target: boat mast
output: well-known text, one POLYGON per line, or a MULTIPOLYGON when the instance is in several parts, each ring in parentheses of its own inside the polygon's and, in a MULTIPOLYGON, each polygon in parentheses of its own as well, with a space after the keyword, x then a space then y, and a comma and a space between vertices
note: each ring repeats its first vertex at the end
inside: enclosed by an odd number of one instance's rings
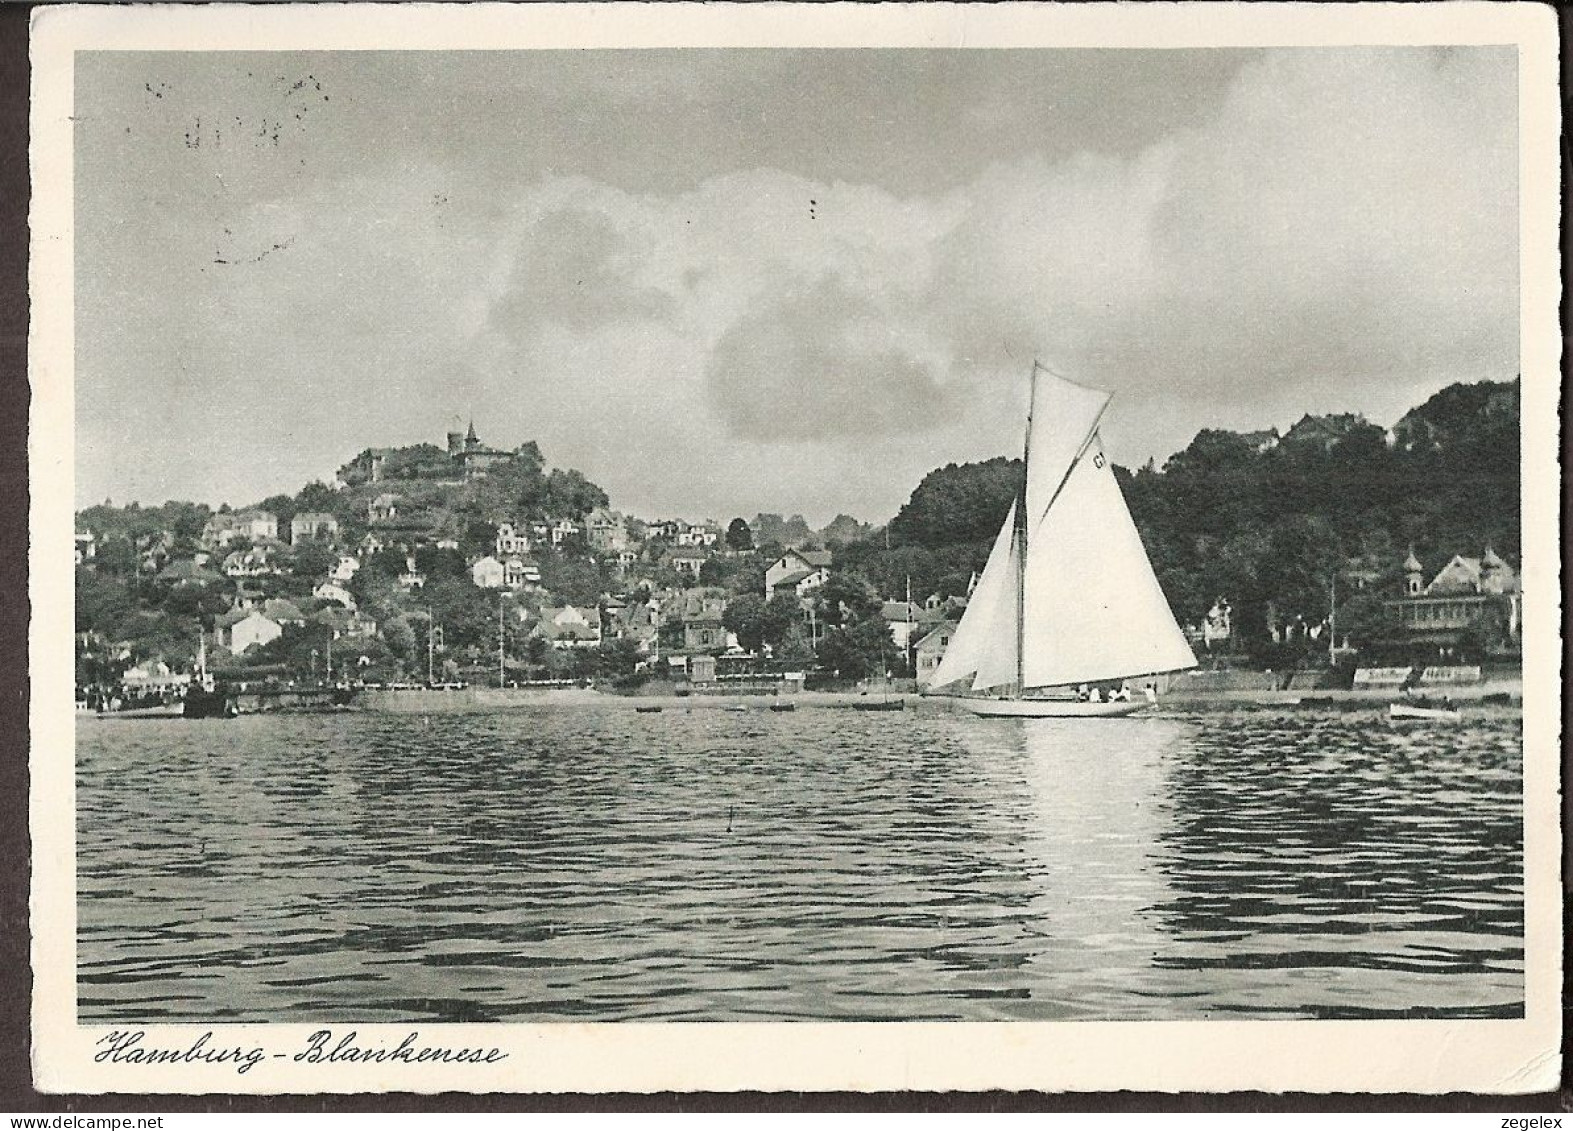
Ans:
POLYGON ((1016 634, 1016 694, 1018 698, 1024 696, 1025 579, 1027 556, 1027 488, 1030 472, 1030 454, 1032 430, 1032 417, 1036 390, 1038 362, 1034 359, 1029 388, 1029 402, 1024 443, 1023 472, 1016 510, 1016 526, 1015 535, 1018 545, 1016 580, 1017 596, 1015 624, 1016 634))

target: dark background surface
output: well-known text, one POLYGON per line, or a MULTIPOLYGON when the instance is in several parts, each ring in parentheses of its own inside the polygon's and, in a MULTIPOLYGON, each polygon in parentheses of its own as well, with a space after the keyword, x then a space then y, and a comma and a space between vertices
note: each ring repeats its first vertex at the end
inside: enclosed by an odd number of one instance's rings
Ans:
MULTIPOLYGON (((387 1111, 809 1111, 1349 1111, 1353 1112, 1432 1111, 1529 1112, 1573 1110, 1573 1098, 1565 1082, 1562 1092, 1523 1097, 1441 1096, 1172 1095, 1128 1093, 1097 1095, 985 1094, 767 1094, 619 1096, 430 1096, 392 1095, 353 1097, 45 1096, 32 1090, 29 1063, 30 978, 28 900, 27 563, 27 331, 28 85, 27 33, 31 4, 0 4, 0 396, 0 522, 0 692, 0 920, 0 1109, 16 1112, 387 1111)), ((1564 170, 1569 148, 1563 136, 1564 170)))

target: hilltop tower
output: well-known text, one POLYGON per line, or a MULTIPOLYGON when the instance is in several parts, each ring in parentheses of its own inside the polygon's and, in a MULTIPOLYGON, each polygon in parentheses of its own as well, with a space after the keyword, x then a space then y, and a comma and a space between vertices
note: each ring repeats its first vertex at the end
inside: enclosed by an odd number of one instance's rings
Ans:
MULTIPOLYGON (((465 436, 459 429, 459 419, 456 414, 450 421, 446 434, 447 452, 452 456, 457 456, 465 450, 465 436)), ((473 423, 470 430, 473 434, 473 423)))

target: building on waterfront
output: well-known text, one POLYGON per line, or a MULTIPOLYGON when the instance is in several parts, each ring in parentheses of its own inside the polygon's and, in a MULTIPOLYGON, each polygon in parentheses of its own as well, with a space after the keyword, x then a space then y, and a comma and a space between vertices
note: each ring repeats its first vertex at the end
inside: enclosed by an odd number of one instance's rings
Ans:
POLYGON ((641 652, 648 653, 657 648, 661 616, 659 603, 653 601, 648 603, 633 603, 608 610, 608 629, 615 638, 635 640, 641 652))
POLYGON ((1522 619, 1520 583, 1515 569, 1488 546, 1480 558, 1455 555, 1426 583, 1422 564, 1411 550, 1403 565, 1403 595, 1385 603, 1396 625, 1398 639, 1392 642, 1446 652, 1468 647, 1494 652, 1516 652, 1519 643, 1522 619))
POLYGON ((925 610, 913 602, 902 600, 887 600, 882 602, 881 615, 896 647, 905 651, 922 633, 925 610))
POLYGON ((679 626, 683 650, 690 652, 723 650, 735 643, 724 627, 723 620, 727 599, 726 590, 716 587, 701 587, 674 592, 661 606, 660 613, 663 623, 679 626))
POLYGON ((162 660, 149 660, 137 665, 124 672, 121 678, 121 686, 132 695, 150 695, 180 692, 190 685, 190 672, 176 672, 162 660))
POLYGON ((917 641, 915 648, 916 672, 916 681, 919 687, 928 687, 956 630, 957 622, 946 620, 933 627, 917 641))

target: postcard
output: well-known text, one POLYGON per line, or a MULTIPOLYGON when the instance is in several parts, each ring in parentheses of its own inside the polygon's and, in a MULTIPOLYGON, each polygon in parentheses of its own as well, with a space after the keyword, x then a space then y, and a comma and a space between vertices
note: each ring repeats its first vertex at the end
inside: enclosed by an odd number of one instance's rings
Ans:
POLYGON ((1103 1090, 1526 1093, 1554 1088, 1560 1073, 1558 100, 1555 14, 1539 5, 614 4, 46 7, 33 14, 31 444, 33 1074, 44 1092, 123 1093, 1103 1090))

